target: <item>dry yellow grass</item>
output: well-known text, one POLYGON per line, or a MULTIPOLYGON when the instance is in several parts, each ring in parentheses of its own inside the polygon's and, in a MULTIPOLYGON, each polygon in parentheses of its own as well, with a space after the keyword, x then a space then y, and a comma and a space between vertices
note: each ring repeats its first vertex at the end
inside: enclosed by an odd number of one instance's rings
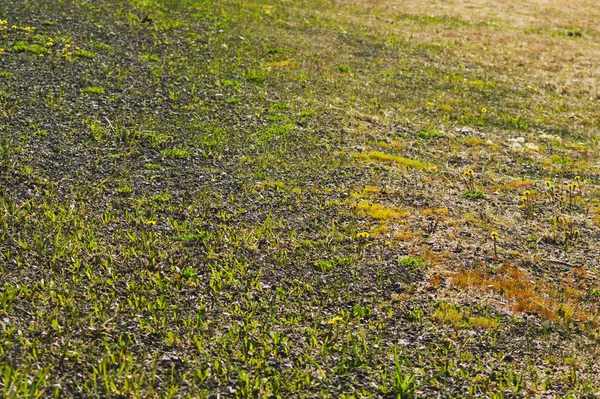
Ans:
POLYGON ((400 208, 393 206, 386 206, 382 204, 376 203, 372 203, 367 200, 362 200, 357 204, 356 209, 357 211, 366 215, 376 220, 396 220, 408 216, 409 212, 400 208))

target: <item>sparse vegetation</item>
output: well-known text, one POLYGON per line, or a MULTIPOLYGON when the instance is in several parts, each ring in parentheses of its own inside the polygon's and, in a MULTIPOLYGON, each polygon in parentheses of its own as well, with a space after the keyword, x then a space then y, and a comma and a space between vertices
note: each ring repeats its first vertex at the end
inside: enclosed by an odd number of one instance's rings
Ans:
POLYGON ((139 0, 89 1, 0 1, 0 395, 7 398, 84 397, 381 398, 461 398, 594 397, 599 395, 600 299, 600 197, 598 132, 600 108, 597 32, 600 9, 590 1, 568 7, 557 1, 450 2, 441 0, 393 2, 139 0))

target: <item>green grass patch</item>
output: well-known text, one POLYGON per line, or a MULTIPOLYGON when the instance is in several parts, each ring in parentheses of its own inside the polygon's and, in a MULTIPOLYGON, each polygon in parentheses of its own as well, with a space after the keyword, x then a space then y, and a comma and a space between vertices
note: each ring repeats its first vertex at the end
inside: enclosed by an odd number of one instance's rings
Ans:
POLYGON ((166 149, 161 151, 161 153, 164 157, 169 158, 181 159, 185 159, 190 157, 190 154, 188 150, 180 149, 166 149))
POLYGON ((89 86, 83 89, 85 92, 90 93, 97 94, 101 95, 105 93, 105 91, 103 87, 89 86))
POLYGON ((43 54, 49 54, 50 50, 43 46, 35 43, 28 43, 23 41, 19 41, 12 45, 12 50, 16 52, 28 52, 40 55, 43 54))

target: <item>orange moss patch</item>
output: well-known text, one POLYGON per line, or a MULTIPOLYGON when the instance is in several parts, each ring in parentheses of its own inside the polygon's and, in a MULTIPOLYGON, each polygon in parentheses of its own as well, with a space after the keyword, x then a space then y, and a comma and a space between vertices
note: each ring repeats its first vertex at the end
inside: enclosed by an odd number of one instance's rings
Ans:
POLYGON ((549 285, 540 282, 536 284, 530 280, 520 269, 503 265, 498 271, 500 275, 489 275, 480 270, 466 271, 459 272, 452 277, 451 283, 463 288, 476 288, 484 290, 490 290, 514 301, 513 312, 534 312, 545 318, 553 320, 572 318, 598 324, 597 316, 578 309, 582 294, 579 290, 569 287, 563 287, 556 289, 549 285))

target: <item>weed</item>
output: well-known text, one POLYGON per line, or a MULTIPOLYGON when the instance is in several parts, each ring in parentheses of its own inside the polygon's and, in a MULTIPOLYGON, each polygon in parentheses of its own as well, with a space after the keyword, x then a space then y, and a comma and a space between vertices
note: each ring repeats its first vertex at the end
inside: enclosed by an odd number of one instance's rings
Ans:
POLYGON ((87 50, 80 49, 76 49, 74 53, 73 54, 74 56, 84 58, 94 58, 95 56, 96 55, 92 52, 87 50))
POLYGON ((463 194, 465 197, 473 199, 480 199, 484 198, 484 194, 482 191, 476 190, 468 190, 463 193, 463 194))
POLYGON ((148 163, 146 163, 145 166, 146 169, 151 170, 161 170, 162 168, 162 166, 158 164, 148 163))
POLYGON ((85 87, 83 90, 88 93, 99 94, 104 94, 105 92, 104 88, 100 87, 88 86, 89 87, 85 87))
POLYGON ((166 149, 161 151, 161 153, 164 157, 169 158, 181 159, 185 159, 190 157, 190 155, 189 151, 182 149, 166 149))
POLYGON ((49 54, 51 52, 47 48, 41 45, 33 43, 31 44, 23 41, 19 41, 12 45, 12 50, 16 52, 30 52, 39 55, 49 54))
POLYGON ((122 186, 116 189, 117 194, 118 194, 121 196, 127 196, 131 195, 133 191, 131 187, 126 185, 127 186, 122 186))
POLYGON ((168 202, 171 198, 171 196, 169 192, 167 191, 164 192, 159 194, 157 194, 151 197, 152 201, 159 204, 168 202))
POLYGON ((406 257, 398 260, 398 265, 406 267, 412 269, 416 269, 425 267, 427 264, 426 260, 423 259, 419 257, 406 257))

